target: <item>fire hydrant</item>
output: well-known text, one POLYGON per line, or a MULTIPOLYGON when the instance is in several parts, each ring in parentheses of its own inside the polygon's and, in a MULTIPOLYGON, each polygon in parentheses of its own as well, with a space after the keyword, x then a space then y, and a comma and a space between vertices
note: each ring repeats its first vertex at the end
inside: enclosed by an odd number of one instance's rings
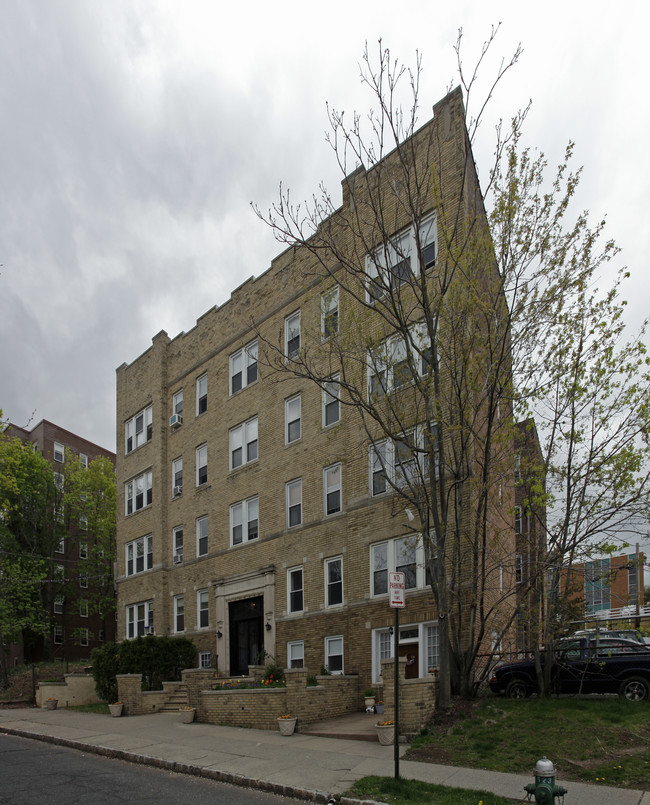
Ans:
POLYGON ((528 795, 534 795, 536 803, 553 803, 555 797, 563 797, 567 793, 566 789, 555 784, 555 776, 556 772, 553 763, 545 757, 544 757, 537 762, 533 771, 535 778, 535 783, 528 784, 524 788, 528 795))

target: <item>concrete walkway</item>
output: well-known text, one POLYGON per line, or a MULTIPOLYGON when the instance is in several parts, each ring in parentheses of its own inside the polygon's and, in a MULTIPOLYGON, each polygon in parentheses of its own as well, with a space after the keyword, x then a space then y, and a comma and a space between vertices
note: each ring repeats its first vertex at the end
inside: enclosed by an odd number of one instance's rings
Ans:
MULTIPOLYGON (((176 712, 113 719, 109 716, 65 710, 51 711, 31 708, 0 710, 0 738, 6 733, 47 741, 134 762, 148 764, 176 772, 197 774, 214 779, 327 804, 332 795, 340 796, 358 779, 367 775, 394 776, 394 749, 375 742, 300 733, 284 738, 278 732, 201 724, 182 724, 176 712)), ((488 791, 520 801, 524 799, 523 785, 533 781, 532 775, 509 774, 400 760, 401 777, 456 787, 488 791)), ((650 792, 566 782, 559 778, 558 782, 568 788, 567 805, 593 805, 600 802, 609 805, 650 805, 650 792)), ((350 719, 347 727, 351 732, 368 729, 364 713, 350 719), (351 726, 356 717, 357 726, 351 726)), ((342 805, 356 801, 342 797, 342 805)), ((401 754, 407 746, 400 746, 401 754)))

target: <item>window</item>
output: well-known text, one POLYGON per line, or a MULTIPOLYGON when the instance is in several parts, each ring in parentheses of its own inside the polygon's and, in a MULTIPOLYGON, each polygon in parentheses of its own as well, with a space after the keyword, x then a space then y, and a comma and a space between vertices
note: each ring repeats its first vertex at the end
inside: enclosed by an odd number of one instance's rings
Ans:
POLYGON ((207 411, 208 396, 208 381, 207 374, 204 374, 197 379, 196 384, 196 415, 198 416, 206 411, 207 411))
POLYGON ((63 627, 59 625, 55 625, 53 632, 53 639, 54 643, 59 645, 63 643, 63 627))
POLYGON ((385 439, 370 445, 369 452, 369 483, 371 495, 375 496, 386 492, 391 485, 402 487, 428 481, 430 455, 433 454, 436 477, 438 470, 438 461, 439 449, 436 424, 432 424, 427 427, 422 425, 407 433, 400 439, 393 441, 385 439))
POLYGON ((173 394, 172 401, 172 405, 173 413, 181 417, 183 413, 183 391, 182 389, 173 394))
POLYGON ((286 484, 287 525, 289 527, 300 525, 302 522, 302 480, 298 479, 286 484))
POLYGON ((53 610, 54 614, 63 614, 64 600, 65 600, 63 596, 55 596, 53 604, 53 610))
POLYGON ((57 490, 63 493, 65 482, 65 476, 61 473, 55 472, 53 473, 54 479, 54 484, 57 490))
POLYGON ((230 507, 231 537, 231 545, 235 545, 255 539, 259 536, 259 506, 258 497, 256 496, 235 504, 230 507))
POLYGON ((208 470, 207 466, 208 456, 208 451, 207 444, 203 444, 196 449, 196 485, 199 486, 206 484, 208 479, 208 470))
POLYGON ((523 579, 523 558, 521 554, 517 554, 515 558, 515 580, 517 584, 522 583, 523 579))
POLYGON ((325 665, 328 671, 333 674, 342 674, 344 669, 343 658, 343 636, 325 637, 325 665))
POLYGON ((255 417, 248 421, 237 426, 231 429, 229 441, 230 445, 230 470, 235 469, 258 458, 258 419, 255 417))
POLYGON ((54 576, 55 580, 60 581, 65 581, 65 569, 64 565, 57 564, 54 569, 54 576))
POLYGON ((172 463, 172 495, 175 497, 182 494, 183 484, 183 459, 181 457, 176 459, 172 463))
POLYGON ((208 554, 208 515, 196 519, 196 526, 197 550, 197 556, 203 556, 208 554))
POLYGON ((149 570, 153 567, 152 554, 152 535, 147 535, 126 544, 126 575, 128 576, 149 570))
POLYGON ((522 506, 515 506, 515 534, 518 535, 522 534, 523 519, 522 514, 522 506))
POLYGON ((88 587, 88 578, 86 574, 80 574, 79 579, 79 584, 80 588, 87 589, 88 587))
POLYGON ((327 339, 339 332, 339 288, 336 286, 321 295, 321 331, 323 339, 327 339))
POLYGON ((427 656, 427 668, 429 669, 438 667, 440 664, 439 641, 439 629, 438 624, 432 624, 425 627, 426 646, 427 656))
POLYGON ((256 381, 258 377, 258 346, 257 341, 253 341, 242 349, 230 356, 230 394, 233 394, 256 381))
POLYGON ((80 617, 89 618, 89 604, 87 600, 81 599, 79 603, 80 611, 80 617))
POLYGON ((150 405, 128 420, 125 425, 125 452, 128 454, 152 439, 152 406, 150 405))
POLYGON ((87 559, 88 557, 88 548, 87 543, 83 542, 79 542, 79 558, 82 559, 87 559))
POLYGON ((388 487, 387 476, 389 470, 388 451, 389 444, 387 440, 383 440, 370 447, 370 454, 371 494, 374 496, 386 492, 388 487))
POLYGON ((324 469, 323 473, 324 477, 324 509, 325 517, 341 511, 341 464, 339 463, 324 469))
POLYGON ((431 343, 424 326, 421 322, 410 328, 408 336, 396 335, 385 340, 368 353, 367 363, 368 373, 368 395, 370 399, 375 399, 387 393, 400 388, 412 382, 416 373, 423 378, 429 373, 431 357, 431 343))
POLYGON ((89 630, 86 628, 79 628, 79 646, 89 646, 89 630))
POLYGON ((303 571, 302 567, 291 568, 287 572, 288 606, 289 613, 297 613, 303 611, 304 601, 303 578, 303 571))
POLYGON ((514 479, 516 484, 520 483, 522 479, 521 470, 521 455, 517 454, 515 458, 514 479))
POLYGON ((423 543, 419 541, 417 536, 413 535, 405 538, 399 538, 371 545, 371 595, 376 596, 388 594, 388 571, 404 572, 406 589, 426 588, 425 553, 423 543))
POLYGON ((396 440, 394 443, 394 479, 397 486, 402 487, 410 485, 418 481, 417 460, 417 456, 413 448, 415 434, 413 432, 406 434, 403 440, 396 440))
POLYGON ((148 631, 153 631, 154 622, 153 601, 147 601, 130 605, 126 607, 126 617, 127 623, 126 634, 129 639, 138 636, 142 636, 148 631))
POLYGON ((325 382, 323 390, 323 414, 322 418, 323 424, 323 428, 337 423, 340 419, 340 388, 339 381, 341 375, 337 374, 332 377, 331 381, 325 382))
POLYGON ((125 485, 125 514, 128 515, 152 504, 152 471, 148 471, 129 481, 125 485))
POLYGON ((209 589, 204 589, 197 592, 197 628, 207 628, 209 625, 209 589))
POLYGON ((342 557, 325 560, 325 575, 326 597, 325 602, 327 607, 337 606, 343 604, 343 574, 342 557))
POLYGON ((295 359, 298 355, 300 351, 301 326, 300 317, 300 310, 285 319, 285 355, 290 359, 295 359))
POLYGON ((174 632, 183 632, 185 628, 184 619, 184 595, 174 596, 174 632))
POLYGON ((80 453, 79 456, 81 468, 82 467, 85 469, 89 468, 88 467, 88 457, 86 454, 80 453))
POLYGON ((105 640, 105 633, 103 629, 99 629, 98 632, 98 638, 99 642, 104 642, 105 640))
POLYGON ((173 529, 173 547, 174 563, 181 563, 183 560, 183 537, 184 531, 182 526, 178 526, 173 529))
POLYGON ((289 444, 301 438, 301 396, 297 395, 285 401, 285 443, 289 444))
POLYGON ((206 669, 210 669, 212 666, 212 657, 211 652, 207 651, 199 651, 199 668, 206 669))
POLYGON ((390 291, 396 289, 403 283, 418 275, 421 270, 426 270, 434 266, 436 261, 436 252, 437 230, 435 213, 424 218, 418 228, 417 235, 414 227, 400 233, 389 239, 371 254, 366 257, 366 272, 369 278, 368 293, 369 301, 377 301, 390 291))
POLYGON ((292 641, 287 643, 287 668, 304 668, 304 641, 292 641))
POLYGON ((54 460, 63 464, 64 460, 65 449, 63 444, 54 441, 54 460))
POLYGON ((60 537, 55 547, 55 552, 60 553, 64 553, 65 551, 65 539, 64 537, 60 537))

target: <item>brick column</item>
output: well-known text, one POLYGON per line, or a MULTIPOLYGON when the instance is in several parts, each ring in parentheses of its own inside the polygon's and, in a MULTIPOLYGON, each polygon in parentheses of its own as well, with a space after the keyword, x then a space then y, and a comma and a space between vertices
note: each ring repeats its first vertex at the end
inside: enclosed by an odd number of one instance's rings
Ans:
POLYGON ((118 700, 123 703, 123 715, 137 715, 142 714, 142 674, 122 674, 116 676, 118 688, 118 700))
MULTIPOLYGON (((394 658, 389 658, 381 660, 383 686, 384 716, 378 720, 394 720, 395 709, 394 704, 394 673, 395 663, 394 658)), ((406 662, 406 657, 400 657, 398 662, 399 672, 400 697, 405 676, 406 662)), ((402 704, 402 698, 400 698, 400 704, 402 704)))

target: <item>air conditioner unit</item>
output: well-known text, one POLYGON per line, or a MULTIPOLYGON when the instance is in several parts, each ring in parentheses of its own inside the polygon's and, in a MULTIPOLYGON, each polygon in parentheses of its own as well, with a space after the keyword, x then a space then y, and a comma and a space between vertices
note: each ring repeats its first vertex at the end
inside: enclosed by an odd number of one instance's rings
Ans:
POLYGON ((183 424, 183 419, 182 415, 178 414, 173 414, 170 418, 170 427, 174 428, 178 427, 183 424))
POLYGON ((173 495, 174 497, 178 496, 182 494, 182 489, 183 489, 181 485, 177 485, 179 486, 174 486, 173 491, 173 495))
POLYGON ((152 626, 147 626, 149 627, 145 627, 144 633, 146 634, 144 635, 153 635, 154 633, 154 627, 152 626))
POLYGON ((183 559, 183 554, 181 553, 176 553, 173 558, 174 564, 177 564, 182 563, 183 559))

